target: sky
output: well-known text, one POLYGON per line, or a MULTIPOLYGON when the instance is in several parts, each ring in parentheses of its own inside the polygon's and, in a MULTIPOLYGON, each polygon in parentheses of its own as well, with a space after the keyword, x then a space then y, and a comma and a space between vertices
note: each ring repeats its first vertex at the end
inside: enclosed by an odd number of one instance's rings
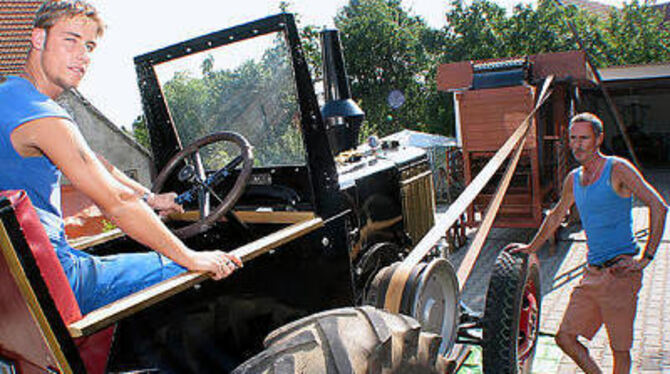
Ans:
MULTIPOLYGON (((185 1, 131 0, 88 0, 98 8, 107 24, 107 29, 94 54, 87 74, 79 88, 80 92, 115 124, 130 129, 132 122, 141 112, 141 103, 133 61, 135 56, 198 36, 278 13, 280 0, 244 0, 242 4, 226 0, 191 0, 185 1)), ((290 11, 298 14, 302 25, 310 25, 333 27, 333 18, 341 7, 347 4, 350 0, 290 0, 290 11)), ((403 5, 411 14, 421 16, 431 27, 440 28, 445 25, 445 15, 450 0, 402 0, 403 5)), ((520 2, 529 3, 533 0, 494 0, 500 5, 509 8, 520 2)), ((607 0, 603 2, 619 5, 622 0, 607 0)))

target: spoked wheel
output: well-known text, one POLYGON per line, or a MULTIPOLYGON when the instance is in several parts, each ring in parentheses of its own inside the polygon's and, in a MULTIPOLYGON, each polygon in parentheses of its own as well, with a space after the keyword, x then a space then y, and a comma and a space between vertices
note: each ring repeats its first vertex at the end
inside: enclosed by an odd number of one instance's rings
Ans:
POLYGON ((483 325, 483 364, 485 373, 530 373, 537 345, 541 304, 539 269, 539 263, 535 255, 518 254, 512 255, 507 252, 503 252, 498 256, 488 287, 483 325))
POLYGON ((240 198, 251 175, 254 159, 252 147, 245 137, 235 132, 220 132, 199 139, 186 147, 171 158, 155 180, 152 188, 152 192, 160 192, 168 178, 173 174, 178 166, 187 165, 179 170, 179 179, 191 184, 191 188, 178 196, 177 200, 180 204, 196 199, 199 203, 200 217, 198 221, 174 231, 176 235, 182 238, 187 238, 207 230, 234 206, 235 202, 240 198), (215 172, 207 176, 199 153, 201 149, 214 143, 223 143, 225 142, 234 144, 239 150, 239 155, 215 172), (236 178, 232 186, 225 196, 219 197, 214 190, 218 185, 222 185, 233 173, 237 166, 241 166, 236 178), (214 208, 210 207, 210 200, 218 200, 214 208))

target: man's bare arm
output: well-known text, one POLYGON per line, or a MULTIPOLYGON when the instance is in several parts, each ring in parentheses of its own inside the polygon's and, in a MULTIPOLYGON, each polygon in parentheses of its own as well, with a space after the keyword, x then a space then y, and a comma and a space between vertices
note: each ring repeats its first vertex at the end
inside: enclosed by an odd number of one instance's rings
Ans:
POLYGON ((119 170, 101 155, 96 153, 98 159, 113 177, 126 186, 130 188, 134 191, 140 196, 151 191, 149 189, 138 182, 129 177, 124 173, 119 170))
POLYGON ((159 194, 155 194, 151 193, 150 189, 129 177, 113 165, 101 155, 97 154, 96 156, 114 178, 121 183, 136 192, 138 198, 140 197, 147 196, 146 202, 154 209, 159 210, 162 216, 171 213, 183 213, 183 207, 175 202, 176 194, 172 192, 159 194))
MULTIPOLYGON (((158 218, 149 207, 141 202, 134 191, 113 177, 90 149, 76 126, 66 119, 49 117, 32 121, 14 130, 10 138, 17 152, 23 155, 31 150, 38 150, 49 158, 67 177, 75 187, 92 199, 106 214, 112 221, 131 237, 141 243, 163 254, 183 266, 192 270, 210 271, 219 279, 229 274, 232 269, 225 266, 228 255, 221 252, 195 252, 184 245, 158 218)), ((240 259, 230 258, 239 263, 240 259)))
POLYGON ((528 245, 517 243, 512 243, 505 248, 515 252, 520 252, 533 253, 539 250, 542 246, 557 229, 567 214, 574 202, 573 187, 574 170, 564 180, 560 199, 554 207, 545 218, 535 236, 528 245))
POLYGON ((643 256, 645 255, 652 257, 654 256, 663 234, 668 208, 664 200, 654 187, 650 185, 633 165, 622 159, 618 159, 614 165, 612 179, 618 193, 629 194, 633 195, 649 207, 649 220, 650 224, 649 231, 649 237, 640 262, 644 268, 651 260, 643 256))

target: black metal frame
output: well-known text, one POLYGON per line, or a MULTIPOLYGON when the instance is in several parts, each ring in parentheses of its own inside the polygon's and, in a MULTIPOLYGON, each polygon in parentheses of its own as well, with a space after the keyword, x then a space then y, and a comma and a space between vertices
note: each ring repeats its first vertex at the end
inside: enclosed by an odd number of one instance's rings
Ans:
POLYGON ((324 124, 314 90, 312 81, 302 48, 293 15, 282 13, 235 27, 212 33, 163 48, 159 50, 138 56, 134 60, 138 77, 138 82, 154 155, 154 165, 157 170, 161 170, 171 157, 183 148, 156 75, 154 65, 242 40, 278 31, 284 33, 291 52, 298 100, 301 116, 301 127, 307 158, 313 200, 316 213, 325 218, 338 214, 339 200, 337 174, 333 157, 329 147, 324 124))

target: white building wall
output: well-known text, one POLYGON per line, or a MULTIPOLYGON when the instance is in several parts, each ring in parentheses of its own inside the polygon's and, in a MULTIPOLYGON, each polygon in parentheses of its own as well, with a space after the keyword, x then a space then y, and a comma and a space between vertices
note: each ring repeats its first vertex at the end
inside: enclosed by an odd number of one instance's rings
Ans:
POLYGON ((77 92, 66 92, 57 100, 72 116, 93 151, 101 155, 117 168, 146 186, 150 188, 152 163, 150 152, 140 145, 131 137, 116 126, 77 92))

